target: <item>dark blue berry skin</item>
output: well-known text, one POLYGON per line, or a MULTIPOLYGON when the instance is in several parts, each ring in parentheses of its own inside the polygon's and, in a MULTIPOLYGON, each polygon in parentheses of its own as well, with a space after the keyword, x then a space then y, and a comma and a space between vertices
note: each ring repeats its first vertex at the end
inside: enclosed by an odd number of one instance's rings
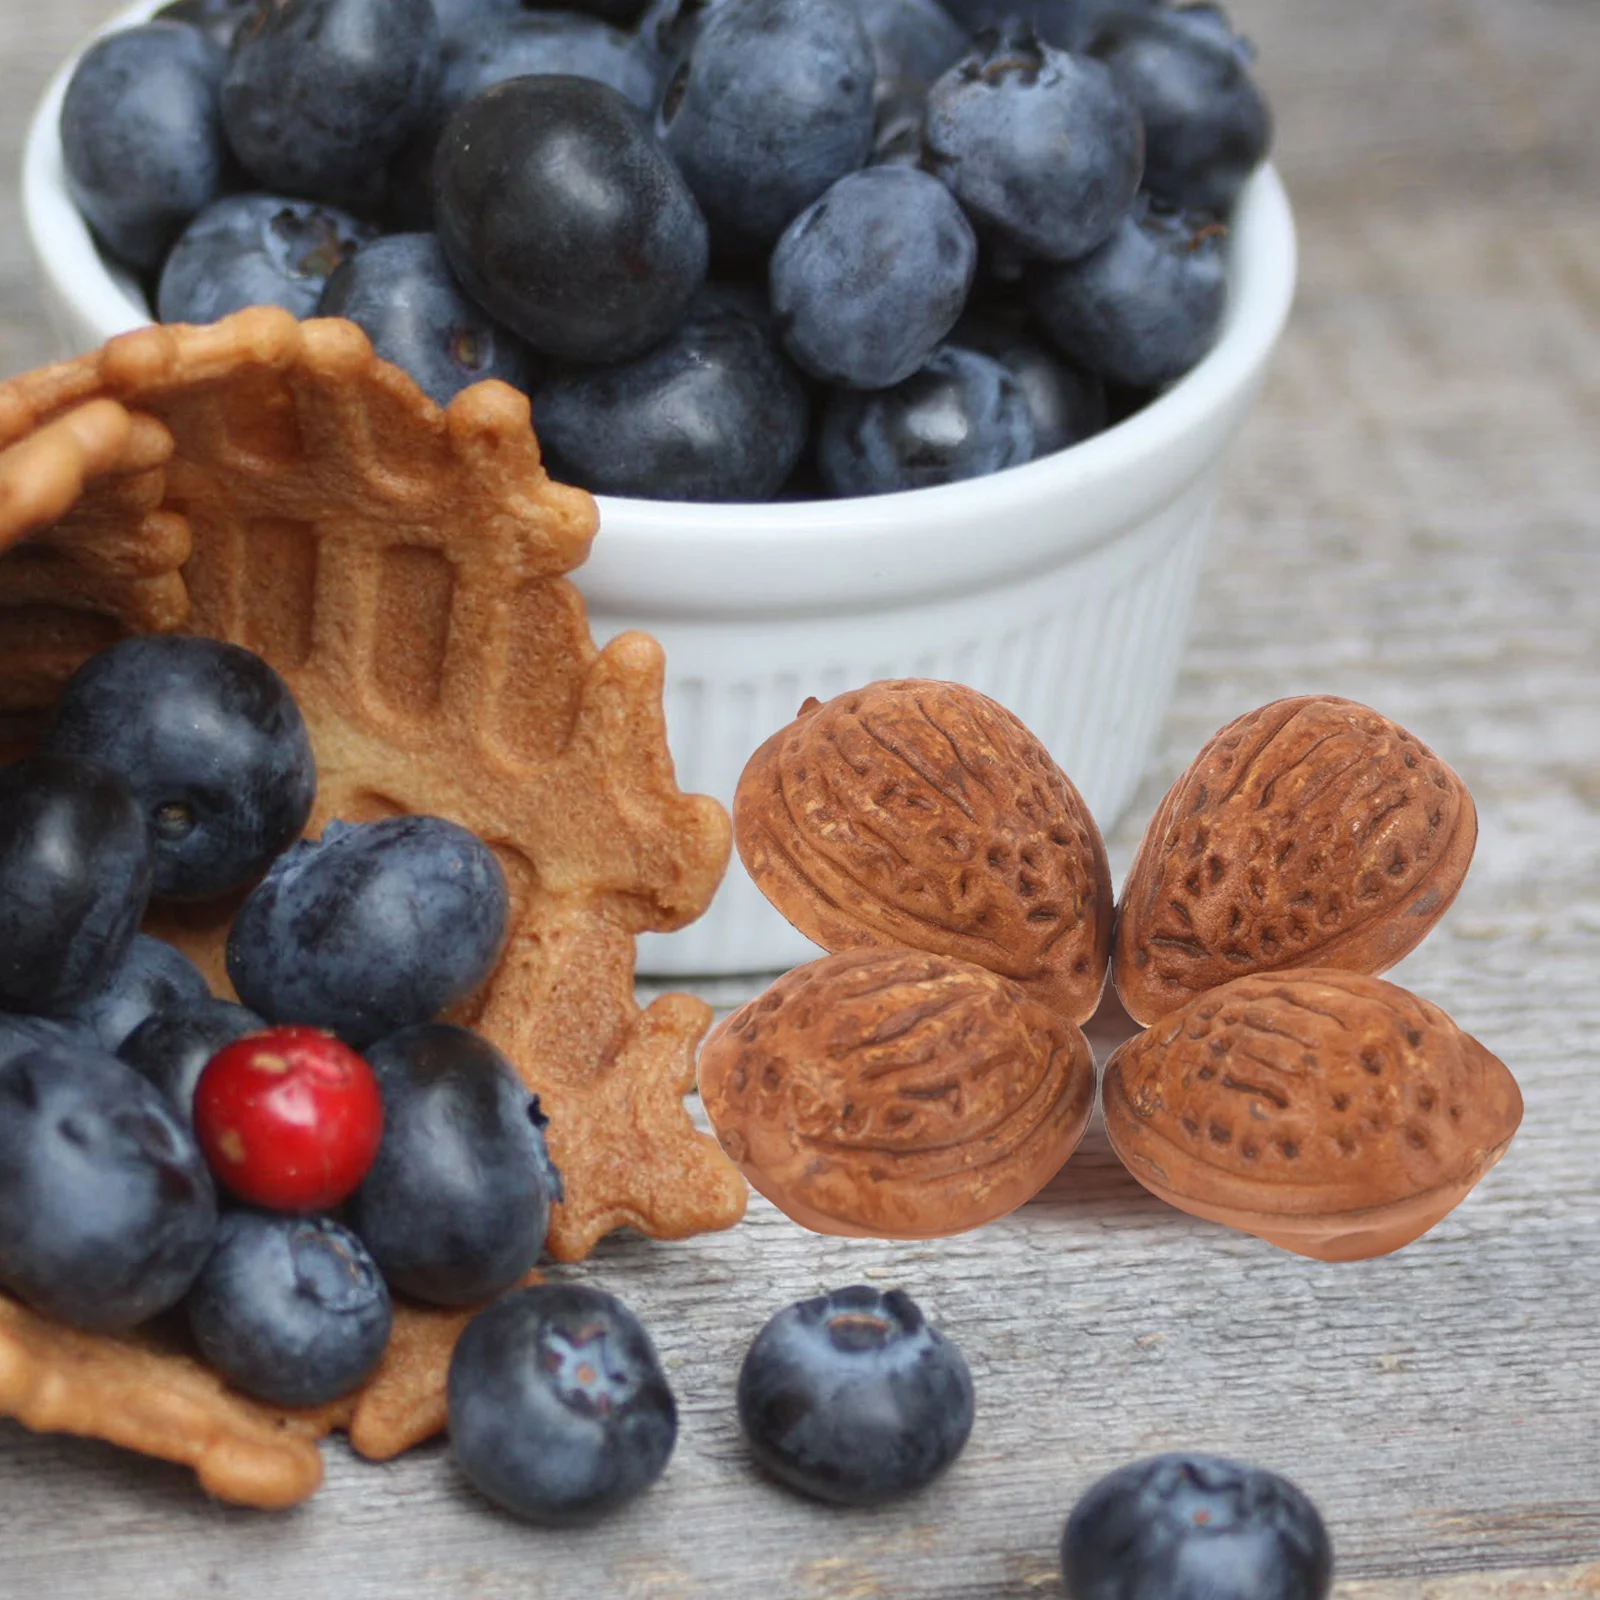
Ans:
POLYGON ((770 264, 771 303, 781 322, 786 349, 803 369, 825 382, 863 389, 889 388, 923 367, 958 319, 973 281, 978 249, 971 227, 949 190, 929 174, 898 166, 876 166, 841 178, 789 225, 777 243, 770 264))
POLYGON ((215 1248, 184 1303, 189 1325, 203 1359, 238 1389, 277 1406, 318 1406, 353 1391, 368 1377, 382 1356, 393 1324, 389 1288, 359 1237, 327 1217, 278 1215, 243 1209, 225 1214, 217 1228, 215 1248))
POLYGON ((647 1489, 664 1470, 676 1440, 676 1404, 652 1343, 633 1313, 611 1295, 578 1284, 545 1284, 514 1292, 484 1310, 466 1327, 454 1349, 448 1379, 449 1434, 454 1457, 474 1487, 498 1505, 536 1524, 564 1526, 589 1523, 647 1489))
POLYGON ((965 1444, 973 1422, 974 1398, 970 1373, 961 1352, 927 1324, 918 1306, 901 1291, 856 1286, 793 1304, 768 1322, 749 1349, 738 1378, 738 1414, 756 1460, 787 1486, 821 1500, 852 1505, 876 1505, 922 1488, 950 1466, 965 1444))
POLYGON ((132 1032, 156 1012, 210 1000, 210 989, 202 972, 179 950, 162 940, 143 934, 136 935, 125 958, 111 974, 106 985, 74 1007, 70 1017, 90 1030, 102 1048, 114 1055, 132 1032))
POLYGON ((240 161, 264 188, 338 203, 348 200, 380 169, 429 114, 440 68, 439 24, 430 0, 276 0, 258 5, 235 34, 221 88, 221 115, 228 138, 240 161))
POLYGON ((492 971, 505 937, 508 917, 507 881, 491 849, 462 827, 437 817, 409 815, 367 824, 330 823, 318 841, 302 840, 280 856, 240 908, 228 935, 227 972, 241 1001, 272 1023, 311 1025, 335 1033, 356 1048, 432 1017, 476 988, 492 971))
POLYGON ((370 242, 342 264, 329 279, 319 303, 318 315, 344 317, 363 327, 379 356, 403 368, 434 402, 442 406, 464 387, 491 377, 527 391, 534 377, 531 357, 519 339, 499 325, 463 293, 432 233, 395 233, 370 242))
POLYGON ((1153 9, 1160 0, 944 0, 945 7, 952 17, 972 34, 1018 21, 1029 23, 1043 41, 1060 49, 1078 52, 1084 51, 1104 23, 1114 15, 1153 9))
POLYGON ((770 498, 785 481, 805 446, 810 400, 804 383, 778 345, 766 319, 723 288, 703 290, 669 339, 633 361, 599 367, 554 369, 536 386, 533 398, 534 426, 557 476, 596 493, 687 501, 756 501, 770 498))
POLYGON ((606 83, 645 111, 653 111, 656 97, 656 68, 650 53, 636 37, 591 16, 565 11, 526 11, 488 24, 453 52, 443 72, 437 98, 437 114, 443 116, 492 85, 515 77, 538 74, 572 75, 606 83))
POLYGON ((464 1028, 436 1023, 405 1029, 369 1047, 366 1054, 377 1078, 384 1105, 384 1134, 375 1162, 350 1202, 349 1218, 394 1288, 430 1303, 453 1306, 483 1301, 515 1285, 536 1263, 547 1233, 551 1204, 561 1197, 561 1182, 548 1156, 537 1097, 530 1094, 506 1059, 488 1042, 464 1028))
POLYGON ((656 140, 643 113, 615 89, 585 78, 543 75, 513 79, 489 89, 455 111, 441 135, 433 166, 435 225, 449 263, 469 294, 540 353, 572 361, 617 361, 639 354, 671 333, 707 272, 706 224, 683 178, 656 140))
POLYGON ((138 803, 122 777, 96 764, 62 755, 41 754, 0 767, 0 1009, 29 1013, 65 1013, 102 987, 127 955, 149 898, 153 872, 150 835, 138 803))
POLYGON ((154 22, 106 36, 89 47, 75 69, 62 103, 60 133, 67 185, 75 202, 108 254, 139 272, 155 268, 189 220, 222 192, 229 178, 229 158, 219 113, 218 88, 226 58, 223 49, 205 33, 174 22, 154 22))
POLYGON ((261 657, 236 645, 200 636, 150 635, 126 639, 88 659, 67 682, 44 741, 54 753, 92 759, 117 772, 130 787, 152 834, 155 897, 189 900, 211 899, 249 882, 304 829, 316 791, 316 770, 305 722, 284 680, 261 657))
POLYGON ((177 239, 161 271, 156 296, 157 317, 165 323, 210 323, 250 304, 280 305, 302 319, 313 314, 328 277, 349 254, 374 235, 374 229, 345 212, 307 201, 253 193, 222 197, 201 211, 177 239))
POLYGON ((837 179, 867 163, 873 144, 875 62, 873 48, 853 0, 743 0, 714 10, 703 23, 689 53, 666 88, 657 121, 668 150, 683 171, 709 222, 715 247, 731 256, 765 253, 789 222, 837 179))
POLYGON ((1145 187, 1174 208, 1226 216, 1231 212, 1241 187, 1269 149, 1272 132, 1270 110, 1250 74, 1251 46, 1233 33, 1220 7, 1197 4, 1132 12, 1107 18, 1088 48, 1105 63, 1136 104, 1144 124, 1146 144, 1145 187))
POLYGON ((1208 219, 1140 206, 1122 222, 1107 242, 1089 256, 1064 265, 1037 269, 1028 292, 1036 323, 1065 355, 1111 382, 1129 387, 1153 387, 1180 377, 1203 356, 1215 340, 1226 301, 1224 230, 1208 219))
POLYGON ((1011 319, 974 313, 963 317, 952 336, 954 343, 993 357, 1007 367, 1020 384, 1033 422, 1035 458, 1059 451, 1102 431, 1109 421, 1106 388, 1099 376, 1074 365, 1016 326, 1011 319))
POLYGON ((207 1259, 216 1225, 216 1199, 209 1174, 191 1133, 156 1089, 124 1063, 90 1045, 49 1045, 0 1061, 0 1285, 46 1315, 92 1331, 117 1331, 135 1326, 180 1300, 207 1259))
POLYGON ((884 83, 910 78, 930 83, 969 50, 970 40, 967 30, 957 24, 939 0, 858 0, 859 13, 873 48, 880 98, 884 83))
POLYGON ((928 85, 922 79, 902 78, 893 80, 880 79, 877 88, 873 144, 869 165, 891 165, 921 170, 923 121, 928 85))
POLYGON ((0 1011, 0 1065, 14 1056, 30 1053, 42 1046, 96 1046, 98 1042, 93 1031, 72 1017, 50 1018, 20 1013, 0 1011))
POLYGON ((921 370, 891 389, 868 392, 835 389, 825 403, 818 436, 818 466, 825 485, 836 496, 870 495, 926 487, 981 476, 1033 459, 1035 445, 1028 403, 1020 384, 1001 363, 981 354, 946 343, 921 370))
POLYGON ((1142 136, 1137 109, 1102 63, 1045 45, 1025 26, 983 35, 974 50, 930 86, 924 123, 925 165, 950 187, 975 222, 1027 255, 1054 261, 1070 260, 1093 249, 1107 237, 1132 204, 1142 172, 1142 136))
POLYGON ((194 1089, 203 1070, 213 1056, 235 1040, 267 1028, 264 1019, 238 1004, 208 997, 167 1006, 143 1019, 123 1040, 116 1054, 161 1091, 186 1125, 192 1126, 194 1089))
POLYGON ((1091 1487, 1072 1510, 1061 1543, 1067 1600, 1323 1600, 1331 1586, 1332 1553, 1325 1527, 1314 1505, 1294 1484, 1268 1471, 1209 1455, 1175 1453, 1149 1458, 1114 1471, 1091 1487))
POLYGON ((231 45, 234 33, 254 7, 255 0, 171 0, 155 13, 152 20, 181 22, 203 32, 225 50, 231 45))

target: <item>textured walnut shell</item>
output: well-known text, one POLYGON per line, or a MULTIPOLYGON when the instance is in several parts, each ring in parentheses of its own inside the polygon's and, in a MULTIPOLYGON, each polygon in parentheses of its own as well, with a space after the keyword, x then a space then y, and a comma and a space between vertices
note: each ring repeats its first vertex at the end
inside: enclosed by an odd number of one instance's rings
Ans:
POLYGON ((1253 1233, 1285 1249, 1324 1260, 1359 1260, 1399 1249, 1440 1221, 1500 1158, 1521 1121, 1522 1098, 1510 1070, 1437 1007, 1386 981, 1333 968, 1244 977, 1199 997, 1117 1049, 1107 1064, 1102 1095, 1108 1134, 1119 1157, 1143 1186, 1182 1210, 1253 1233))
POLYGON ((1165 796, 1142 839, 1119 902, 1113 968, 1116 990, 1130 1016, 1147 1024, 1207 990, 1251 972, 1324 966, 1377 975, 1411 951, 1442 916, 1460 888, 1475 846, 1477 813, 1457 774, 1414 737, 1370 708, 1334 696, 1279 700, 1235 720, 1216 733, 1165 796))
POLYGON ((754 1187, 795 1220, 824 1234, 926 1239, 962 1232, 1013 1211, 1046 1184, 1077 1146, 1092 1110, 1095 1076, 1091 1052, 1081 1030, 1010 981, 981 967, 904 948, 840 952, 793 970, 716 1026, 700 1055, 699 1088, 717 1139, 754 1187))
POLYGON ((733 809, 736 844, 749 874, 777 909, 804 934, 830 952, 878 945, 920 949, 984 966, 1022 983, 1038 1000, 1078 1023, 1095 1012, 1109 958, 1113 898, 1105 845, 1079 793, 1035 737, 1007 709, 958 684, 914 679, 878 682, 826 702, 807 701, 798 718, 757 749, 740 778, 733 809))

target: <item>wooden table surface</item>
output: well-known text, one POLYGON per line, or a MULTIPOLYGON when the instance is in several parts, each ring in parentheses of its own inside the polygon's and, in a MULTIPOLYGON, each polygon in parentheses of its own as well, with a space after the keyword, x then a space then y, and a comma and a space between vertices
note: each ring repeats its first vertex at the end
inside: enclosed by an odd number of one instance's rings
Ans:
MULTIPOLYGON (((1512 1066, 1526 1091, 1526 1121, 1507 1158, 1466 1203, 1424 1240, 1384 1261, 1322 1266, 1166 1210, 1122 1172, 1097 1130, 1045 1195, 1006 1222, 958 1240, 921 1245, 821 1240, 759 1203, 732 1233, 669 1246, 615 1238, 576 1274, 624 1294, 655 1331, 683 1405, 680 1444, 665 1481, 627 1512, 584 1535, 538 1533, 491 1512, 464 1487, 441 1444, 377 1468, 330 1443, 325 1491, 287 1516, 251 1514, 207 1503, 183 1472, 0 1423, 0 1596, 247 1596, 683 1600, 1012 1600, 1060 1595, 1055 1553, 1063 1514, 1089 1481, 1119 1462, 1167 1447, 1217 1448, 1287 1471, 1315 1496, 1331 1525, 1345 1600, 1504 1600, 1600 1595, 1600 657, 1600 5, 1591 0, 1236 0, 1281 123, 1277 156, 1298 212, 1302 292, 1265 395, 1236 452, 1176 698, 1142 793, 1111 836, 1119 876, 1155 799, 1211 730, 1246 708, 1287 693, 1334 691, 1378 706, 1435 746, 1469 782, 1481 812, 1479 855, 1460 899, 1435 934, 1392 975, 1446 1008, 1512 1066), (768 1313, 794 1297, 854 1280, 904 1285, 964 1347, 976 1375, 980 1416, 966 1454, 943 1482, 906 1505, 869 1513, 829 1512, 788 1498, 749 1469, 731 1412, 732 1380, 744 1345, 768 1313)), ((0 0, 0 171, 14 175, 24 120, 52 64, 107 8, 104 0, 0 0)), ((38 313, 12 176, 0 183, 0 374, 55 353, 38 313)), ((756 986, 727 980, 702 991, 730 1003, 756 986)))

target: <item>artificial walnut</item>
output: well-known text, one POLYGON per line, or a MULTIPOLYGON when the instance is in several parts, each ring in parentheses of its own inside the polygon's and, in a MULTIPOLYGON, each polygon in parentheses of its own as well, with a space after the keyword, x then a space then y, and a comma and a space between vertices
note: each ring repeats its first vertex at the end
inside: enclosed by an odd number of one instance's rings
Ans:
POLYGON ((1335 696, 1311 696, 1277 701, 1225 725, 1166 794, 1144 835, 1119 899, 1113 974, 1118 995, 1132 1017, 1147 1024, 1207 990, 1248 973, 1316 966, 1377 975, 1419 944, 1455 898, 1473 853, 1477 818, 1469 793, 1454 772, 1413 736, 1371 709, 1335 696))
POLYGON ((1018 981, 1038 1000, 1076 1023, 1095 1011, 1108 961, 1113 898, 1104 843, 1076 788, 1022 723, 996 702, 962 685, 915 679, 877 682, 822 704, 809 699, 797 719, 756 750, 741 776, 734 804, 735 839, 746 869, 768 898, 802 933, 830 951, 893 946, 924 950, 980 965, 1018 981))
POLYGON ((1004 977, 952 958, 900 948, 841 952, 793 970, 718 1025, 704 1046, 699 1065, 700 1094, 720 1142, 754 1187, 798 1222, 821 1233, 924 1239, 961 1232, 1000 1217, 1032 1197, 1064 1163, 1081 1138, 1092 1107, 1095 1077, 1091 1054, 1081 1030, 1004 977))
POLYGON ((1145 1188, 1184 1211, 1253 1233, 1285 1249, 1324 1260, 1360 1260, 1399 1249, 1439 1222, 1502 1156, 1522 1117, 1522 1099, 1510 1070, 1437 1007, 1384 980, 1333 969, 1247 976, 1204 994, 1119 1048, 1107 1064, 1102 1091, 1107 1130, 1117 1155, 1145 1188))

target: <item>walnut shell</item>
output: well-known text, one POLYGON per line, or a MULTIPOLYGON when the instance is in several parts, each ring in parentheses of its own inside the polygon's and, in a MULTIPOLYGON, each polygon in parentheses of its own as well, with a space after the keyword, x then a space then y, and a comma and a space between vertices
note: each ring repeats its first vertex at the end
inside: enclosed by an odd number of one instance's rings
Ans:
POLYGON ((1288 1250, 1325 1260, 1363 1259, 1396 1250, 1442 1220, 1502 1155, 1522 1119, 1522 1098, 1511 1071, 1439 1008, 1389 982, 1335 968, 1243 977, 1202 995, 1117 1049, 1106 1066, 1103 1101, 1108 1134, 1118 1156, 1142 1185, 1181 1210, 1248 1231, 1288 1250))
POLYGON ((733 809, 736 844, 751 878, 795 928, 829 951, 882 946, 914 948, 971 962, 1021 982, 1037 999, 1077 1023, 1094 1013, 1108 965, 1113 898, 1105 846, 1081 796, 1040 743, 1010 712, 978 692, 956 684, 915 679, 880 681, 822 704, 809 699, 797 719, 758 748, 740 778, 733 809))
POLYGON ((1207 990, 1251 972, 1328 966, 1371 975, 1386 970, 1416 946, 1449 907, 1463 881, 1476 841, 1476 808, 1458 775, 1413 736, 1366 706, 1333 696, 1310 696, 1277 701, 1237 719, 1216 733, 1168 792, 1147 827, 1121 892, 1113 961, 1114 982, 1125 1009, 1147 1024, 1207 990))
POLYGON ((754 1187, 795 1220, 820 1233, 897 1238, 933 1238, 969 1230, 1014 1210, 1046 1184, 1077 1146, 1092 1110, 1095 1076, 1091 1052, 1081 1030, 1004 977, 949 957, 902 949, 870 949, 838 953, 794 969, 717 1025, 702 1049, 699 1088, 717 1139, 754 1187))

